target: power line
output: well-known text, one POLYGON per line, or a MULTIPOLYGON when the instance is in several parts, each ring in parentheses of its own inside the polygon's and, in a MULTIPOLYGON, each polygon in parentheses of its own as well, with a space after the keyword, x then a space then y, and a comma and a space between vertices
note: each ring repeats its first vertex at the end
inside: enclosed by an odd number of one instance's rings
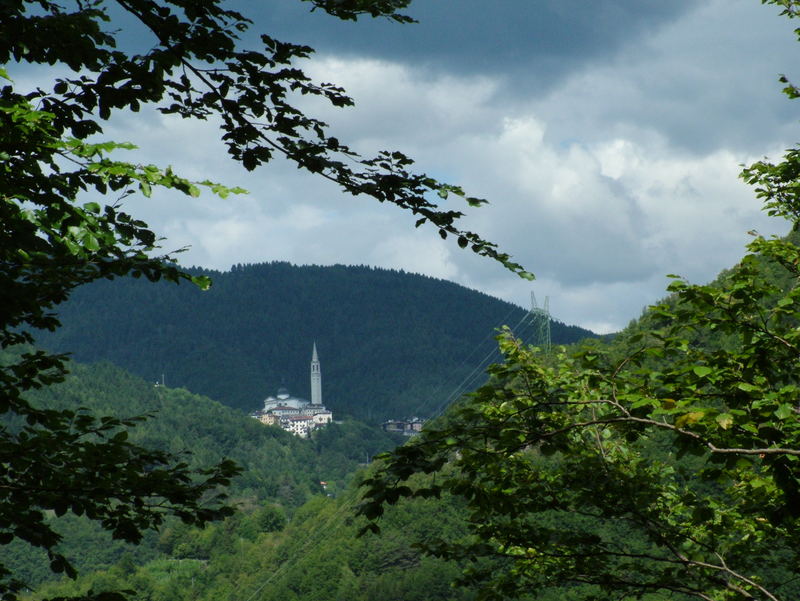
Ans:
MULTIPOLYGON (((439 405, 432 414, 430 419, 434 419, 444 413, 447 407, 458 398, 460 398, 467 389, 472 387, 472 383, 484 370, 489 361, 495 354, 499 354, 499 349, 495 346, 490 351, 456 387, 454 387, 450 394, 446 397, 444 402, 439 405)), ((525 313, 520 319, 511 329, 512 333, 528 318, 529 314, 525 313)))
MULTIPOLYGON (((494 340, 494 335, 492 332, 505 323, 518 307, 513 306, 493 330, 477 343, 473 345, 470 351, 461 361, 452 373, 458 373, 467 363, 484 343, 488 340, 494 340)), ((435 399, 447 383, 447 379, 443 379, 431 395, 435 399)), ((422 401, 418 406, 413 415, 418 415, 428 401, 422 401)), ((497 351, 496 346, 493 345, 491 353, 497 351)))
POLYGON ((535 293, 531 290, 531 306, 530 313, 533 330, 533 340, 532 344, 542 349, 545 353, 549 353, 551 348, 551 319, 549 311, 549 297, 546 296, 543 307, 539 307, 536 300, 535 293))
POLYGON ((324 524, 314 529, 306 536, 302 546, 298 551, 292 554, 294 561, 288 559, 276 570, 271 573, 244 601, 251 601, 269 584, 281 576, 297 563, 304 555, 308 548, 311 544, 320 542, 321 538, 327 535, 327 529, 340 525, 335 523, 343 518, 344 510, 350 511, 355 505, 357 495, 354 494, 350 499, 342 503, 339 507, 324 524))

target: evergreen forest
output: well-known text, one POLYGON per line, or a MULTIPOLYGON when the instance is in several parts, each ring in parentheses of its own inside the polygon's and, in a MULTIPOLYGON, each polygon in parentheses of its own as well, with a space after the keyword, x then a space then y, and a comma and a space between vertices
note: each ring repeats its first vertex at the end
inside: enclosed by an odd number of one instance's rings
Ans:
MULTIPOLYGON (((188 284, 154 283, 130 278, 97 282, 78 288, 58 310, 63 326, 53 333, 41 332, 36 342, 56 352, 69 352, 80 362, 110 361, 148 380, 159 381, 163 376, 168 387, 184 387, 246 412, 260 408, 263 399, 284 387, 298 397, 309 398, 309 366, 312 344, 316 342, 322 366, 324 403, 333 410, 335 417, 347 416, 371 423, 414 416, 429 418, 469 387, 480 383, 481 371, 474 368, 493 353, 495 329, 507 324, 521 339, 531 341, 534 331, 525 309, 447 281, 409 273, 362 266, 297 266, 282 262, 238 266, 226 272, 195 270, 191 273, 211 276, 214 285, 206 292, 188 284)), ((551 333, 553 343, 572 343, 593 334, 584 329, 552 320, 551 333)))

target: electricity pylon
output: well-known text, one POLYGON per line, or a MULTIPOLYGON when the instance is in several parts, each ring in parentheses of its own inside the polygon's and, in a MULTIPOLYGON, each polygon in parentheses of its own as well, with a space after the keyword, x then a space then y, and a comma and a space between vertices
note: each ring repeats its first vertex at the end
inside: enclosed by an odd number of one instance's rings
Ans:
POLYGON ((538 306, 534 292, 532 290, 531 295, 531 301, 530 320, 532 328, 532 345, 538 347, 545 353, 549 353, 551 348, 551 322, 549 310, 549 297, 545 297, 543 308, 538 306))

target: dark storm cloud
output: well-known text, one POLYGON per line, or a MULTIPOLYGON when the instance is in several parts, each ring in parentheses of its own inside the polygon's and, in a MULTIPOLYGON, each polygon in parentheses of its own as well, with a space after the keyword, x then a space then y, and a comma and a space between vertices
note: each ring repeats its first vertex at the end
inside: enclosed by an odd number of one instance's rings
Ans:
POLYGON ((797 103, 788 101, 780 92, 778 73, 786 73, 796 82, 798 50, 792 22, 778 17, 775 7, 761 7, 757 2, 709 0, 686 13, 685 18, 669 24, 601 64, 585 65, 555 88, 537 97, 536 113, 548 123, 550 140, 559 144, 572 141, 586 143, 615 137, 626 138, 648 131, 682 150, 700 155, 722 148, 744 152, 784 145, 788 141, 781 138, 796 119, 797 103))
POLYGON ((566 74, 572 67, 607 55, 677 17, 696 4, 696 0, 606 0, 600 3, 579 0, 417 0, 405 11, 418 20, 418 24, 401 26, 384 20, 365 19, 357 23, 339 21, 319 11, 309 15, 309 4, 293 0, 274 0, 257 4, 240 0, 238 4, 260 24, 266 24, 270 31, 288 41, 307 43, 321 52, 364 56, 401 61, 462 73, 526 70, 528 78, 553 81, 553 74, 566 74))

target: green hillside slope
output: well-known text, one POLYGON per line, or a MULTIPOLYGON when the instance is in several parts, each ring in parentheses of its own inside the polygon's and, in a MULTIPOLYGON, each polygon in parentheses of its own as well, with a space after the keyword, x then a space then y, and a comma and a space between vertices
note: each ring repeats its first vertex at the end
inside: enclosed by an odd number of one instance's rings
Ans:
MULTIPOLYGON (((215 281, 210 291, 202 292, 188 285, 156 284, 131 279, 97 283, 77 289, 60 311, 64 326, 53 334, 43 333, 38 341, 47 348, 72 352, 79 361, 109 360, 152 382, 164 375, 169 386, 180 386, 249 412, 282 385, 301 398, 310 396, 308 369, 312 344, 316 340, 322 365, 324 401, 338 417, 349 414, 371 422, 414 415, 428 416, 440 406, 494 346, 493 330, 501 324, 518 325, 517 332, 523 339, 531 335, 523 309, 489 296, 446 281, 401 272, 365 267, 294 266, 284 262, 234 267, 230 272, 208 272, 215 281)), ((553 342, 570 343, 591 335, 588 330, 552 322, 553 342)))
MULTIPOLYGON (((180 389, 157 387, 108 363, 91 365, 72 364, 69 377, 64 383, 32 392, 29 399, 39 407, 55 409, 84 407, 93 414, 126 417, 145 415, 152 416, 129 431, 129 440, 138 445, 179 455, 193 468, 209 467, 225 458, 234 459, 242 468, 242 474, 234 480, 229 492, 235 504, 250 513, 266 504, 277 507, 289 516, 312 496, 324 494, 319 481, 327 481, 329 491, 342 490, 353 472, 365 458, 395 445, 397 441, 379 429, 352 422, 332 425, 311 440, 300 439, 276 427, 265 426, 233 409, 205 397, 180 389)), ((65 536, 63 550, 81 572, 104 568, 124 558, 138 564, 160 556, 171 528, 163 529, 161 534, 150 532, 139 547, 117 541, 90 521, 68 514, 55 520, 55 529, 65 536)), ((52 578, 44 552, 35 551, 20 541, 2 547, 2 558, 16 576, 34 585, 52 578)))
POLYGON ((338 498, 316 497, 297 511, 284 529, 274 530, 259 527, 258 511, 240 514, 204 530, 188 529, 163 532, 158 555, 139 561, 129 556, 118 560, 114 565, 85 573, 75 582, 67 580, 41 587, 36 592, 35 599, 84 594, 88 590, 131 589, 137 601, 188 601, 228 599, 319 601, 466 601, 476 598, 472 590, 452 588, 449 583, 458 576, 462 567, 458 563, 423 556, 413 543, 421 538, 465 533, 460 507, 450 502, 428 500, 402 504, 387 515, 385 536, 356 537, 361 520, 353 520, 352 513, 357 500, 354 490, 338 498))

